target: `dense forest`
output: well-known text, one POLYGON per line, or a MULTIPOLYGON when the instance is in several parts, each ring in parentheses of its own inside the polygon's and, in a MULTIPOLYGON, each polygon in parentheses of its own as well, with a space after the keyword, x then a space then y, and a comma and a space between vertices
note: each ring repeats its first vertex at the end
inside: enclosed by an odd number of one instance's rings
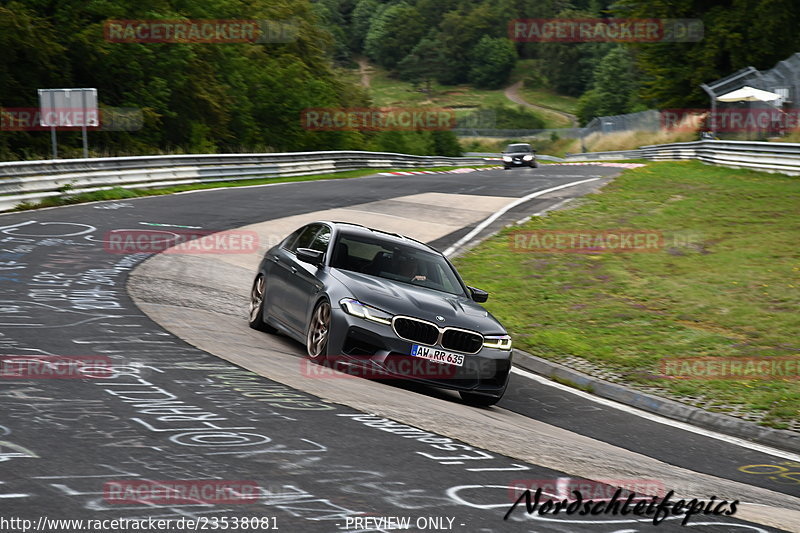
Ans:
MULTIPOLYGON (((30 0, 0 3, 0 104, 3 108, 38 107, 38 88, 71 87, 96 87, 101 106, 142 108, 145 122, 140 131, 91 131, 90 143, 94 153, 105 155, 175 152, 287 151, 331 149, 356 149, 421 153, 458 153, 458 144, 451 132, 318 132, 301 129, 300 112, 307 107, 367 107, 370 100, 361 87, 340 81, 334 73, 331 57, 335 44, 333 37, 320 25, 313 5, 306 0, 30 0), (123 20, 140 19, 248 19, 287 21, 298 26, 297 39, 287 43, 118 43, 105 41, 103 25, 107 19, 123 20)), ((0 159, 47 157, 50 139, 47 132, 0 131, 0 159)), ((59 142, 65 154, 79 155, 80 133, 59 132, 59 142)))
MULTIPOLYGON (((337 68, 353 66, 355 58, 363 56, 403 80, 421 83, 431 79, 444 84, 468 83, 481 88, 503 88, 519 59, 531 59, 537 68, 530 75, 558 93, 581 97, 580 118, 652 108, 706 106, 707 99, 698 86, 749 65, 765 69, 800 49, 800 11, 795 0, 423 0, 0 0, 0 107, 38 107, 37 89, 52 87, 97 87, 102 106, 142 108, 145 125, 136 132, 91 132, 93 150, 100 154, 266 150, 366 149, 424 153, 457 153, 459 148, 452 132, 329 132, 303 130, 298 117, 308 107, 368 107, 372 102, 363 88, 337 75, 337 68), (706 36, 697 43, 516 43, 508 39, 508 23, 515 18, 647 17, 703 19, 706 36), (259 19, 289 21, 297 26, 297 39, 282 43, 122 43, 105 40, 103 26, 108 19, 259 19)), ((29 158, 48 154, 49 138, 45 132, 0 132, 0 158, 29 158)), ((60 133, 60 142, 77 150, 80 134, 60 133)))
POLYGON ((580 117, 584 123, 594 116, 617 114, 653 108, 704 107, 709 100, 698 84, 713 81, 748 65, 764 69, 800 50, 800 5, 794 0, 408 0, 319 0, 314 7, 335 39, 335 56, 338 61, 350 61, 354 54, 363 54, 379 64, 394 71, 400 79, 434 79, 447 84, 468 82, 479 87, 494 88, 503 87, 518 58, 536 59, 537 70, 531 74, 562 95, 581 96, 580 117), (628 43, 512 43, 508 38, 508 21, 529 18, 597 18, 700 19, 705 29, 700 42, 628 43))

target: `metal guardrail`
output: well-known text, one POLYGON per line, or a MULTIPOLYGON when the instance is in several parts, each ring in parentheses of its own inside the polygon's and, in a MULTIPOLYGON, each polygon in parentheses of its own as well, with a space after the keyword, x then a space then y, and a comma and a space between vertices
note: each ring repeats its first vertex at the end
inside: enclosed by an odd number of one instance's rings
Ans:
POLYGON ((577 153, 573 154, 567 153, 565 156, 565 160, 570 161, 588 161, 607 160, 630 159, 641 159, 645 157, 640 150, 636 149, 637 150, 616 151, 577 153))
MULTIPOLYGON (((0 163, 0 212, 14 209, 19 203, 113 188, 152 188, 186 184, 322 174, 366 168, 412 168, 419 167, 477 165, 488 163, 485 153, 475 157, 459 157, 421 156, 378 152, 338 151, 265 154, 232 154, 178 155, 10 162, 0 163)), ((564 160, 576 161, 632 159, 667 160, 696 159, 710 164, 800 175, 800 144, 790 143, 703 140, 691 142, 646 146, 636 150, 568 154, 564 160)), ((539 159, 560 160, 540 154, 539 159)))
POLYGON ((186 184, 323 174, 367 168, 407 168, 441 166, 479 165, 488 163, 482 158, 426 156, 376 152, 334 151, 263 154, 226 154, 153 156, 7 162, 0 163, 0 212, 14 209, 19 203, 40 201, 44 198, 65 196, 114 188, 152 188, 186 184))
POLYGON ((800 175, 800 144, 750 141, 730 141, 704 140, 690 142, 645 146, 635 150, 611 152, 600 152, 576 154, 568 154, 565 158, 569 161, 605 160, 614 159, 645 159, 659 161, 696 159, 705 163, 725 166, 733 168, 744 168, 763 171, 784 173, 790 175, 800 175))

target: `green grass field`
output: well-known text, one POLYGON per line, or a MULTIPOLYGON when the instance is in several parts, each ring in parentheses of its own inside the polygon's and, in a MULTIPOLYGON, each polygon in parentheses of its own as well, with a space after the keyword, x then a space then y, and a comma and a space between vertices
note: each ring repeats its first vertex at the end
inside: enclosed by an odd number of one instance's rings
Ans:
POLYGON ((551 90, 539 87, 529 87, 527 82, 520 90, 520 95, 527 101, 533 104, 572 114, 576 114, 578 109, 578 99, 573 97, 558 94, 551 90))
MULTIPOLYGON (((387 107, 412 107, 417 106, 450 107, 467 112, 478 108, 496 106, 516 107, 518 106, 506 98, 503 89, 493 90, 477 89, 468 85, 445 86, 432 81, 430 93, 423 92, 410 83, 390 77, 387 71, 375 65, 370 65, 370 84, 369 91, 375 105, 387 107)), ((529 110, 543 120, 547 128, 568 127, 570 122, 559 115, 547 111, 529 110)), ((340 70, 340 74, 343 78, 356 83, 361 79, 357 70, 340 70)))
POLYGON ((697 162, 664 162, 625 172, 597 193, 573 202, 572 207, 506 230, 456 260, 465 280, 492 293, 487 306, 511 331, 517 348, 553 360, 577 357, 614 372, 636 386, 658 389, 714 410, 736 414, 776 428, 800 428, 800 381, 783 378, 764 380, 703 380, 661 377, 662 358, 733 357, 800 356, 800 178, 707 166, 697 162), (511 230, 596 230, 625 228, 659 231, 664 235, 664 246, 654 253, 552 253, 511 251, 509 240, 511 230))
POLYGON ((411 83, 389 77, 388 73, 379 67, 373 65, 370 86, 370 92, 376 105, 381 106, 404 106, 425 105, 445 107, 474 107, 510 104, 504 95, 502 90, 480 90, 467 85, 451 86, 444 86, 434 82, 431 85, 432 92, 427 94, 415 88, 411 83))
MULTIPOLYGON (((575 115, 578 110, 578 98, 559 94, 551 89, 546 88, 544 80, 540 73, 540 61, 532 59, 523 59, 518 61, 516 66, 511 76, 511 81, 524 81, 519 93, 527 102, 557 111, 563 112, 575 115)), ((571 127, 568 123, 565 127, 571 127)))

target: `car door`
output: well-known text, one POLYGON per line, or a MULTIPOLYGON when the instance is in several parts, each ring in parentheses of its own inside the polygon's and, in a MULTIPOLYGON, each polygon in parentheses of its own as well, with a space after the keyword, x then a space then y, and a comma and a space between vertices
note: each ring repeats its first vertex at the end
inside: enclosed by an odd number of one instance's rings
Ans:
POLYGON ((320 224, 310 224, 295 232, 297 237, 287 239, 282 246, 279 246, 269 258, 267 270, 265 300, 268 304, 267 314, 285 326, 299 333, 303 333, 303 328, 298 329, 296 321, 293 317, 294 312, 293 308, 297 305, 296 299, 295 274, 298 270, 299 263, 296 259, 295 252, 297 248, 308 247, 313 241, 321 226, 320 224))
MULTIPOLYGON (((306 332, 308 316, 312 310, 310 308, 323 286, 319 279, 321 268, 311 264, 299 261, 295 260, 296 270, 293 277, 290 292, 291 303, 289 304, 292 326, 299 331, 306 332)), ((322 260, 324 264, 328 252, 332 231, 329 226, 322 224, 311 243, 305 246, 297 246, 317 250, 325 253, 322 260)))

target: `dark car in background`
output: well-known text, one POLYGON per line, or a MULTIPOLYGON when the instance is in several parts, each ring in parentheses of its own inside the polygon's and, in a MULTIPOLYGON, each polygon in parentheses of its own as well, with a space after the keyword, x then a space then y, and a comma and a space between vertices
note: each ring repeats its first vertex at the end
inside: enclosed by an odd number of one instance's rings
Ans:
POLYGON ((530 168, 535 168, 539 166, 536 160, 535 151, 530 144, 524 143, 517 143, 513 144, 509 144, 506 149, 502 154, 503 161, 505 170, 516 167, 522 167, 526 166, 530 168))
POLYGON ((309 359, 317 363, 370 369, 385 374, 458 391, 466 403, 483 406, 495 404, 505 392, 511 367, 511 339, 502 325, 478 303, 489 298, 486 292, 466 286, 449 260, 430 246, 410 238, 349 223, 321 221, 301 227, 267 252, 261 262, 251 290, 249 323, 252 328, 272 332, 279 331, 305 344, 309 359))

